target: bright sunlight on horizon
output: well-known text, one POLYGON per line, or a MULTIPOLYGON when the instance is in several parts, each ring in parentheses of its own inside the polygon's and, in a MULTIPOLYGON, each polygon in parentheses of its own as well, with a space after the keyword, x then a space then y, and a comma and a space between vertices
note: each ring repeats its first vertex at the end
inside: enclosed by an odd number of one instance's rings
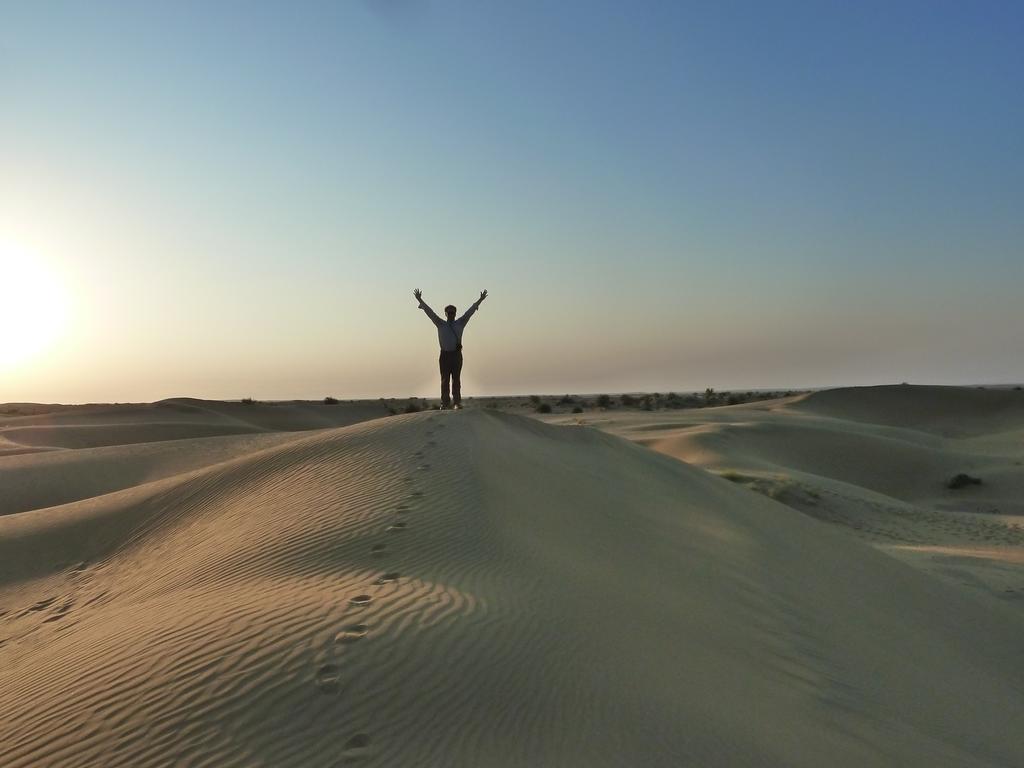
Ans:
POLYGON ((414 287, 437 312, 450 303, 462 314, 486 288, 491 293, 464 331, 463 391, 468 395, 798 388, 884 383, 1015 383, 1024 380, 1021 287, 1024 282, 1024 47, 1024 11, 1017 4, 595 2, 488 4, 365 1, 360 3, 4 3, 0 12, 0 402, 125 402, 180 396, 270 399, 436 395, 439 331, 416 307, 414 287))
POLYGON ((9 375, 22 365, 26 365, 46 354, 65 331, 68 320, 68 297, 61 279, 37 256, 0 244, 0 273, 5 287, 0 305, 0 376, 9 375))

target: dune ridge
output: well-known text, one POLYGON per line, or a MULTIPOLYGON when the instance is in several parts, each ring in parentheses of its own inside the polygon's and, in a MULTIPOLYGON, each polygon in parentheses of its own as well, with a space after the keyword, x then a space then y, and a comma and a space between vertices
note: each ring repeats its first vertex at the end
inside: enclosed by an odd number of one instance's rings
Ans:
POLYGON ((23 556, 0 572, 0 719, 0 764, 13 766, 302 765, 592 766, 597 765, 1011 766, 1024 762, 1020 615, 977 600, 794 510, 697 469, 593 429, 556 427, 488 411, 404 415, 315 433, 139 487, 0 518, 0 546, 19 541, 23 556), (55 537, 66 541, 62 552, 45 548, 55 537))

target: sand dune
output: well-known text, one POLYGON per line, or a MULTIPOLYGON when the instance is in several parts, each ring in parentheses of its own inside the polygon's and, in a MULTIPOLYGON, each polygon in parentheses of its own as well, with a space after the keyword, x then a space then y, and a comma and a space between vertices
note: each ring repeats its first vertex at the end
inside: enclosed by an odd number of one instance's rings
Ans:
POLYGON ((204 467, 296 438, 290 433, 347 425, 384 415, 387 411, 381 403, 326 405, 312 403, 249 404, 179 399, 149 405, 67 406, 34 414, 45 406, 16 405, 28 415, 0 420, 0 515, 59 505, 127 488, 204 467))
MULTIPOLYGON (((1024 611, 1024 570, 1018 557, 1024 544, 1024 394, 1019 390, 902 386, 836 389, 772 402, 721 408, 648 413, 624 410, 585 415, 583 421, 732 479, 739 485, 782 502, 817 519, 838 524, 868 542, 954 584, 1024 611), (983 479, 983 484, 957 490, 947 489, 946 482, 961 471, 983 479)), ((554 416, 550 420, 571 423, 580 417, 554 416)))
POLYGON ((1024 428, 1024 394, 1021 390, 934 386, 901 385, 834 389, 814 393, 795 402, 792 407, 801 411, 848 420, 904 427, 954 437, 1024 428))
POLYGON ((300 435, 287 431, 188 439, 178 439, 129 445, 119 445, 73 450, 57 450, 0 457, 0 515, 50 507, 105 494, 209 466, 268 447, 299 439, 300 435))
POLYGON ((1019 613, 938 580, 790 507, 708 473, 596 430, 552 426, 487 410, 391 417, 302 436, 215 464, 87 500, 0 517, 0 764, 7 766, 334 766, 342 764, 430 766, 1014 766, 1024 764, 1024 666, 1018 649, 1024 621, 1019 613))
POLYGON ((380 402, 362 402, 357 404, 327 405, 306 402, 248 404, 178 398, 151 404, 112 405, 64 407, 57 411, 33 415, 0 418, 0 438, 10 444, 32 448, 81 448, 131 444, 222 435, 248 434, 272 431, 299 431, 343 426, 386 415, 386 408, 380 402))
POLYGON ((650 440, 648 444, 666 452, 702 456, 701 464, 722 463, 739 469, 769 471, 784 468, 850 483, 901 499, 929 498, 941 492, 946 481, 959 471, 982 472, 992 459, 955 450, 941 444, 930 444, 918 440, 912 435, 857 432, 828 420, 823 423, 759 421, 689 431, 681 435, 650 440))

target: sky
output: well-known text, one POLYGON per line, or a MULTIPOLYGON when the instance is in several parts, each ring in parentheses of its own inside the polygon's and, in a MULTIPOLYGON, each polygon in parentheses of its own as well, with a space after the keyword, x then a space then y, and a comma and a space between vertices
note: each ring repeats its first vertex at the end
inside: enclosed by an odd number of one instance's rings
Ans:
POLYGON ((437 395, 437 334, 411 297, 415 287, 436 310, 451 302, 462 311, 486 288, 491 294, 465 331, 463 390, 467 395, 815 387, 883 383, 990 383, 1024 381, 1024 6, 1016 2, 686 2, 365 0, 361 2, 0 2, 0 402, 150 401, 175 396, 271 399, 437 395))

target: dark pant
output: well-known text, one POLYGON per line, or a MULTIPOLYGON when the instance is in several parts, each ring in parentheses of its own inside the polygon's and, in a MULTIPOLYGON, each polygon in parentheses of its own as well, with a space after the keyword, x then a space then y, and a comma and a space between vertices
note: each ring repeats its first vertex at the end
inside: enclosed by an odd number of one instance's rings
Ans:
POLYGON ((439 364, 441 379, 441 399, 444 406, 450 405, 453 398, 456 405, 461 404, 461 383, 460 378, 463 362, 462 351, 447 351, 441 350, 439 360, 439 364), (451 394, 449 394, 449 383, 451 387, 451 394))

